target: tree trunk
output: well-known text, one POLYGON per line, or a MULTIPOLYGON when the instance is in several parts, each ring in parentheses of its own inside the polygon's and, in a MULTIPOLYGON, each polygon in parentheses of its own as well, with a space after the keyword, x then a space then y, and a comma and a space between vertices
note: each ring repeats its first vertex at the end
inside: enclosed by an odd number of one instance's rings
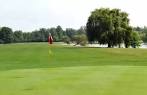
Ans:
POLYGON ((121 44, 119 44, 119 48, 121 48, 121 44))
POLYGON ((108 48, 111 48, 111 44, 109 42, 108 44, 108 48))
POLYGON ((127 44, 125 44, 125 48, 128 48, 130 46, 127 44))

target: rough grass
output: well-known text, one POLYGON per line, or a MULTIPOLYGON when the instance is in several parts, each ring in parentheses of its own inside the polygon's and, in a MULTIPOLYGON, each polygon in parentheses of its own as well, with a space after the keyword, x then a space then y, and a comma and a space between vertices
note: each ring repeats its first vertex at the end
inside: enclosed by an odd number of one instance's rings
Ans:
POLYGON ((0 95, 147 95, 147 90, 146 92, 147 84, 147 49, 119 49, 97 48, 82 48, 66 47, 55 45, 49 47, 46 43, 32 43, 30 44, 20 44, 4 45, 0 45, 0 95))

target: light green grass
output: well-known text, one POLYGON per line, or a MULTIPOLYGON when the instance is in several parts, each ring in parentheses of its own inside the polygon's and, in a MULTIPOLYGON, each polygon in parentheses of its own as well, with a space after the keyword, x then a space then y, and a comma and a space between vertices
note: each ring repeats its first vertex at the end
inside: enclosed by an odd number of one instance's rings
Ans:
POLYGON ((4 45, 0 45, 0 95, 147 95, 147 49, 119 49, 97 48, 80 48, 66 47, 55 45, 50 47, 44 43, 38 43, 34 44, 20 44, 4 45), (48 52, 51 50, 51 53, 48 52))

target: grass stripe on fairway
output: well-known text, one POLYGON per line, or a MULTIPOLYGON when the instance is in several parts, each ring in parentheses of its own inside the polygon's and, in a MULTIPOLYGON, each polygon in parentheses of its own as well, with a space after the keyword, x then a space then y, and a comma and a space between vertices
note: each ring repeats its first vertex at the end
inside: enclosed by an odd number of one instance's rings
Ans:
POLYGON ((97 95, 97 94, 104 95, 119 95, 117 94, 124 95, 136 95, 140 93, 144 95, 146 94, 146 90, 147 82, 146 83, 147 77, 147 71, 147 67, 142 67, 122 66, 100 66, 92 67, 94 66, 90 67, 70 67, 54 69, 55 68, 49 69, 31 69, 3 71, 0 74, 0 81, 1 83, 0 88, 0 93, 3 95, 29 95, 33 94, 38 95, 46 94, 51 95, 82 95, 92 95, 90 94, 97 95))
POLYGON ((31 95, 32 93, 36 95, 46 94, 51 95, 82 95, 80 94, 88 95, 92 94, 94 95, 98 94, 102 94, 110 88, 113 84, 128 68, 129 67, 107 66, 99 66, 93 67, 88 66, 90 67, 73 67, 53 69, 30 69, 18 70, 2 71, 0 74, 1 79, 0 80, 2 86, 0 86, 1 89, 0 90, 1 94, 12 95, 24 95, 28 94, 31 95), (14 86, 15 84, 15 88, 14 86))
POLYGON ((115 81, 114 82, 110 89, 108 90, 110 91, 105 91, 108 93, 103 95, 119 95, 117 94, 122 95, 146 95, 147 93, 146 89, 147 87, 147 67, 145 66, 138 66, 136 67, 129 67, 128 71, 126 72, 122 75, 121 76, 120 78, 115 81))

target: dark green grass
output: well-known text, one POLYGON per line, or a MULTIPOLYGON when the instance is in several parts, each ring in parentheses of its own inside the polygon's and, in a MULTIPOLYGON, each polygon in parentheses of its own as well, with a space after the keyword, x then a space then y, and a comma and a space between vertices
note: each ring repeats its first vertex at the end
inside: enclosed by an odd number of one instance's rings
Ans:
POLYGON ((67 47, 63 47, 55 45, 50 47, 46 44, 14 44, 10 45, 0 45, 0 70, 22 69, 37 68, 43 68, 62 67, 82 66, 100 66, 107 65, 134 66, 146 66, 147 64, 147 49, 118 49, 98 48, 83 48, 67 47), (50 54, 49 55, 49 51, 50 49, 52 53, 50 54))
POLYGON ((4 45, 0 45, 0 95, 141 95, 147 95, 146 87, 147 89, 147 49, 126 49, 92 48, 82 48, 62 46, 56 45, 48 46, 47 43, 33 43, 29 44, 18 44, 4 45))

